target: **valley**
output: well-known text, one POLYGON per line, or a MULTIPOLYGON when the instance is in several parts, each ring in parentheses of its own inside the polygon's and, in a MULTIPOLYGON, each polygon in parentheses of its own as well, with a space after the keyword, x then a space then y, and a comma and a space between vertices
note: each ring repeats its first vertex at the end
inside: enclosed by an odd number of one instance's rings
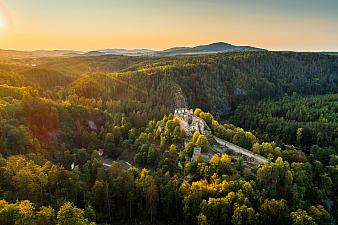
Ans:
POLYGON ((337 124, 338 56, 319 53, 305 53, 262 51, 245 51, 198 55, 156 56, 97 55, 93 56, 63 55, 16 56, 0 55, 0 174, 2 178, 0 184, 0 221, 10 220, 9 209, 15 209, 18 218, 23 218, 19 210, 27 206, 32 216, 26 221, 35 221, 40 215, 51 224, 55 224, 55 214, 61 214, 63 209, 79 210, 84 225, 94 220, 97 224, 207 224, 266 224, 292 224, 296 217, 306 218, 317 224, 332 224, 336 218, 338 181, 337 163, 338 135, 337 124))
POLYGON ((338 218, 338 0, 309 1, 303 0, 292 1, 280 0, 269 1, 255 0, 246 1, 196 0, 192 1, 166 0, 81 1, 77 0, 0 0, 0 225, 336 225, 338 218))

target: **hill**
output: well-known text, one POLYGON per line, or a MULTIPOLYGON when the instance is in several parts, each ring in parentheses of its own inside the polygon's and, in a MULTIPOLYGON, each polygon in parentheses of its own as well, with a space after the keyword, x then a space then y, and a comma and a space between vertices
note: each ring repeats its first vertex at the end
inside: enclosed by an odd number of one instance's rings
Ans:
POLYGON ((336 93, 338 89, 337 70, 337 57, 310 53, 251 52, 244 53, 225 53, 218 55, 196 56, 185 56, 165 58, 138 58, 140 61, 122 70, 111 73, 112 77, 116 86, 116 92, 111 96, 115 99, 133 99, 144 102, 150 102, 154 104, 160 104, 172 111, 174 108, 183 106, 192 107, 202 107, 219 116, 229 113, 241 102, 258 100, 297 94, 301 95, 316 94, 336 93))
POLYGON ((108 78, 115 87, 114 91, 106 89, 104 84, 98 85, 99 93, 114 100, 134 100, 162 106, 172 112, 174 108, 186 106, 191 108, 200 107, 213 113, 218 116, 229 113, 243 102, 293 95, 325 94, 336 93, 338 89, 337 56, 313 53, 272 52, 262 51, 260 52, 242 52, 207 55, 164 57, 141 56, 137 57, 109 55, 105 56, 79 57, 57 57, 37 58, 33 60, 14 60, 0 65, 0 76, 11 85, 35 85, 38 78, 42 82, 40 76, 49 81, 43 85, 48 89, 55 87, 64 88, 65 91, 71 91, 75 86, 79 88, 79 83, 82 76, 87 75, 86 82, 82 82, 83 88, 89 90, 91 88, 85 86, 98 81, 92 74, 99 73, 109 74, 108 78))
MULTIPOLYGON (((251 51, 213 54, 165 57, 153 56, 67 56, 15 58, 0 56, 0 178, 0 221, 9 224, 55 224, 66 214, 77 215, 76 221, 82 224, 90 224, 88 220, 103 224, 299 224, 332 224, 338 203, 336 194, 338 190, 337 126, 338 56, 315 53, 306 53, 251 51), (183 113, 175 108, 197 108, 183 113), (224 118, 247 129, 223 122, 224 118)), ((206 48, 212 50, 218 49, 217 45, 206 48)))
POLYGON ((87 51, 59 50, 48 50, 26 51, 4 50, 0 50, 0 57, 15 58, 33 58, 42 57, 81 56, 96 56, 113 55, 136 56, 166 56, 185 55, 208 54, 212 54, 226 52, 232 52, 255 51, 265 51, 265 49, 258 48, 249 46, 237 46, 222 42, 212 43, 212 44, 196 46, 197 47, 176 47, 165 50, 159 51, 148 49, 102 49, 87 51))
POLYGON ((264 49, 248 46, 237 46, 222 42, 219 42, 206 45, 202 45, 194 47, 176 47, 160 51, 156 51, 147 49, 135 49, 131 50, 123 49, 109 49, 97 50, 84 53, 82 54, 86 56, 111 55, 116 55, 139 56, 168 56, 187 55, 210 54, 229 52, 233 52, 256 51, 267 51, 264 49))
POLYGON ((166 56, 181 55, 185 55, 204 54, 212 54, 216 53, 233 52, 254 51, 267 51, 264 49, 248 46, 237 46, 230 44, 222 42, 216 42, 218 43, 214 43, 206 45, 202 45, 194 47, 179 47, 168 49, 163 51, 157 52, 157 54, 166 56))

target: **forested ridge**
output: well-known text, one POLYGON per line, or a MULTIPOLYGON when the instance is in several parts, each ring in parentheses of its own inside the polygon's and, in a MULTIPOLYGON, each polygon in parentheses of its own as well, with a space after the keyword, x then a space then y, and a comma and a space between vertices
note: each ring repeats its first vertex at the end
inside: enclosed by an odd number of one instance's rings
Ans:
POLYGON ((255 130, 263 138, 294 145, 301 149, 308 154, 313 154, 325 164, 329 163, 330 155, 335 154, 338 148, 338 94, 332 94, 330 95, 322 95, 301 97, 297 96, 285 97, 278 100, 257 102, 252 104, 240 105, 228 120, 246 129, 255 130))
POLYGON ((314 53, 265 52, 247 52, 196 56, 154 57, 102 56, 92 57, 0 58, 0 178, 0 224, 231 224, 334 224, 337 212, 338 170, 338 118, 337 114, 338 72, 338 56, 314 53), (194 115, 205 121, 214 135, 268 158, 271 163, 258 166, 248 164, 241 157, 228 154, 214 155, 208 163, 202 160, 191 161, 194 147, 201 147, 203 153, 215 142, 210 136, 194 133, 191 137, 181 130, 179 119, 172 114, 174 109, 179 107, 197 108, 194 115), (102 165, 106 157, 113 160, 111 167, 102 165), (130 162, 132 166, 126 169, 119 160, 130 162), (99 154, 100 150, 104 152, 103 158, 99 154))
POLYGON ((311 53, 265 52, 245 52, 198 56, 162 57, 136 57, 118 56, 45 58, 20 60, 0 66, 0 77, 2 82, 11 85, 17 85, 32 86, 45 92, 62 88, 56 93, 61 94, 79 89, 87 89, 86 93, 80 90, 77 95, 81 97, 96 98, 98 92, 104 96, 114 100, 131 99, 150 102, 155 105, 161 104, 172 109, 181 103, 184 98, 189 107, 201 107, 218 115, 226 114, 236 107, 240 102, 296 94, 304 95, 336 93, 338 88, 337 73, 337 56, 311 53), (115 92, 105 93, 108 79, 115 85, 115 92), (98 79, 97 73, 106 74, 107 79, 98 79), (173 95, 177 101, 172 103, 173 95))

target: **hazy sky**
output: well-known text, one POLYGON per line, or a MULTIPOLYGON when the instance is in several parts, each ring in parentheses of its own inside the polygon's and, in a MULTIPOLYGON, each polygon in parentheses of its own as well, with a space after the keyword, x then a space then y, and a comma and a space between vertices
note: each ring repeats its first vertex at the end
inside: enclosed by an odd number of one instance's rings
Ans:
POLYGON ((36 49, 65 49, 88 50, 104 48, 142 48, 163 49, 175 46, 190 46, 221 41, 232 43, 238 45, 249 45, 276 50, 321 51, 338 51, 338 0, 195 0, 50 0, 0 0, 0 49, 7 49, 31 50, 36 49))

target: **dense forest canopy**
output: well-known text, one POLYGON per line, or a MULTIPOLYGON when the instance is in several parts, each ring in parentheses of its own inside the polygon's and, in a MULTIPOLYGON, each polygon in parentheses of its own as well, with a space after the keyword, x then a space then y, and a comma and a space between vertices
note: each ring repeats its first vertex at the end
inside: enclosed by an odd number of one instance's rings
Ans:
POLYGON ((300 148, 303 152, 316 155, 323 163, 328 164, 330 155, 335 153, 338 148, 338 94, 332 94, 330 95, 322 95, 301 97, 297 96, 286 97, 278 100, 268 101, 265 100, 250 104, 240 105, 229 119, 232 122, 246 129, 255 130, 263 138, 294 145, 300 148))
POLYGON ((0 77, 2 82, 11 85, 17 85, 32 86, 45 92, 62 88, 62 92, 71 92, 73 85, 77 83, 77 88, 88 89, 87 93, 78 93, 79 97, 97 97, 94 83, 102 86, 99 91, 104 96, 108 95, 112 100, 123 100, 127 98, 143 102, 147 101, 157 105, 162 104, 172 109, 185 102, 189 107, 201 107, 218 115, 226 114, 241 102, 249 100, 257 100, 294 94, 306 95, 311 94, 321 94, 336 93, 338 89, 337 72, 337 56, 312 53, 264 52, 245 52, 243 53, 229 53, 212 55, 171 57, 138 57, 116 56, 42 58, 13 61, 0 66, 0 77), (114 93, 105 84, 106 80, 97 81, 97 73, 109 74, 109 78, 116 88, 114 93), (88 79, 80 79, 85 75, 88 79), (177 101, 172 101, 173 97, 177 101))
POLYGON ((246 52, 196 56, 154 57, 102 56, 88 57, 0 58, 0 178, 0 224, 118 224, 122 223, 139 224, 207 224, 334 224, 337 212, 338 170, 338 56, 315 53, 267 52, 246 52), (244 159, 229 152, 220 155, 214 154, 209 161, 191 159, 197 146, 204 154, 216 143, 212 136, 221 138, 268 159, 270 163, 253 166, 244 159), (172 114, 175 108, 197 108, 193 115, 203 120, 213 135, 206 135, 198 132, 189 135, 181 129, 182 122, 172 114))

